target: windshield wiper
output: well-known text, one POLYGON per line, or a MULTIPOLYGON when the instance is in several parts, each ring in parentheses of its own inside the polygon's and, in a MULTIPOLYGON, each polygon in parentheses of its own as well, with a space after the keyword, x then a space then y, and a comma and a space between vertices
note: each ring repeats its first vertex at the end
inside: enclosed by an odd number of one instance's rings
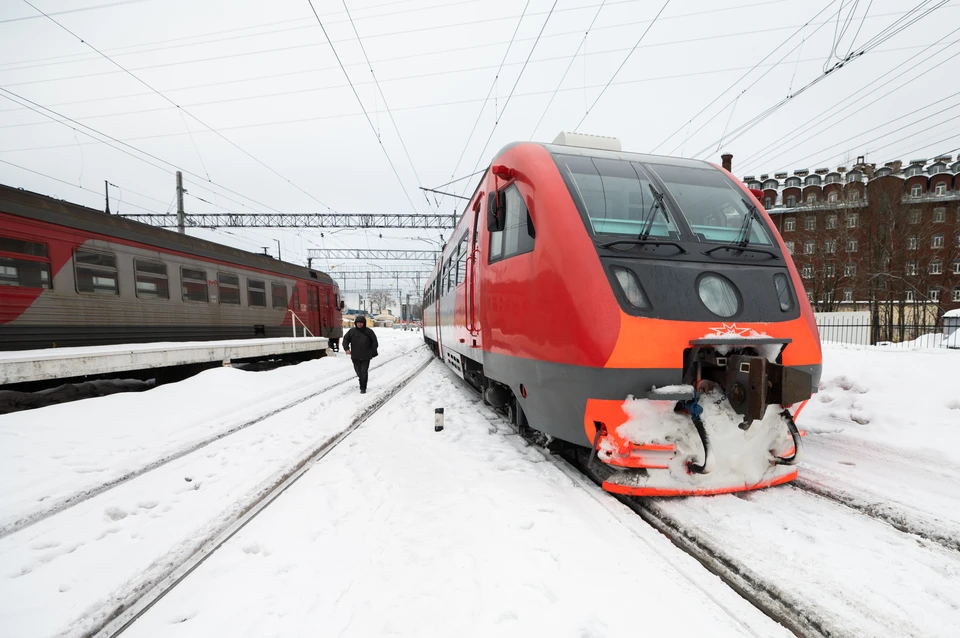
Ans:
POLYGON ((757 216, 757 211, 756 207, 748 203, 745 199, 741 198, 742 202, 748 211, 737 237, 733 243, 743 248, 747 247, 750 242, 750 236, 752 223, 757 216))
POLYGON ((659 208, 669 226, 669 218, 663 204, 664 195, 656 189, 653 185, 648 183, 648 186, 654 198, 654 200, 643 221, 642 229, 637 239, 646 241, 651 231, 656 209, 659 208))

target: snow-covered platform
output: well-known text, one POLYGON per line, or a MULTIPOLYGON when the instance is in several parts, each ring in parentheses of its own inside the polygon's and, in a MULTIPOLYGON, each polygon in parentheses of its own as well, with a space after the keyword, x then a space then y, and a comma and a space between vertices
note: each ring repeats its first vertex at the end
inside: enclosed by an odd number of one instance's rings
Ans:
POLYGON ((52 348, 0 353, 0 385, 107 374, 128 371, 247 360, 295 354, 322 356, 328 345, 328 339, 319 337, 299 338, 273 338, 194 342, 170 342, 65 348, 52 348))

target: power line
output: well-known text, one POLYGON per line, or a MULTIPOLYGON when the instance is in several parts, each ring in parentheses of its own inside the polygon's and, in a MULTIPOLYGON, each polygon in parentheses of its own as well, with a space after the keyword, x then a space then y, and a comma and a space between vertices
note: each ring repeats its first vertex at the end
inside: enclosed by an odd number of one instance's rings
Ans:
MULTIPOLYGON (((901 63, 900 63, 838 103, 830 106, 777 140, 743 160, 744 165, 751 162, 755 165, 763 161, 767 161, 771 151, 782 149, 785 145, 842 113, 878 91, 886 87, 904 75, 911 73, 910 79, 886 92, 862 106, 861 111, 887 96, 903 88, 953 59, 956 55, 949 57, 934 65, 927 67, 919 74, 914 73, 915 69, 949 48, 957 44, 960 40, 955 40, 916 64, 909 64, 916 58, 937 45, 948 37, 960 31, 959 27, 901 63), (873 85, 883 82, 880 85, 840 108, 844 104, 873 85), (908 67, 894 77, 883 83, 886 77, 901 67, 908 67), (825 115, 831 111, 835 113, 825 115)), ((827 127, 818 129, 818 135, 844 122, 848 118, 844 118, 827 127)), ((773 159, 783 154, 783 150, 778 154, 774 154, 773 159)))
POLYGON ((402 190, 412 209, 416 212, 416 208, 412 201, 394 164, 380 138, 373 123, 368 114, 362 101, 339 56, 333 43, 329 37, 323 24, 313 4, 312 0, 307 0, 337 60, 351 88, 374 134, 377 138, 378 143, 386 158, 402 190))
MULTIPOLYGON (((50 15, 61 15, 115 7, 123 5, 136 4, 153 0, 120 0, 114 2, 103 4, 64 10, 56 12, 51 12, 50 15)), ((10 23, 31 20, 39 18, 41 16, 24 16, 16 18, 11 18, 0 20, 0 24, 10 23)))
MULTIPOLYGON (((0 163, 8 165, 30 173, 32 173, 43 177, 72 187, 81 190, 103 197, 104 193, 87 188, 81 185, 75 184, 39 171, 32 169, 1 159, 0 163)), ((128 206, 139 209, 151 214, 156 214, 152 210, 144 208, 128 202, 123 202, 128 206)))
POLYGON ((697 157, 710 151, 714 145, 725 141, 729 143, 736 140, 778 110, 784 105, 828 77, 831 73, 851 64, 877 46, 893 37, 919 20, 933 12, 949 0, 939 0, 939 4, 934 6, 921 15, 910 18, 911 14, 922 9, 922 5, 908 12, 841 62, 837 63, 827 71, 819 75, 798 90, 754 117, 731 132, 731 137, 713 142, 697 153, 692 156, 697 157), (910 19, 905 24, 899 24, 906 19, 910 19))
MULTIPOLYGON (((411 158, 387 101, 380 84, 376 77, 373 67, 368 57, 360 35, 348 8, 346 4, 346 0, 342 0, 347 15, 356 37, 377 89, 384 103, 385 108, 397 134, 402 148, 418 184, 423 184, 411 158)), ((429 198, 427 202, 429 206, 429 198)))
MULTIPOLYGON (((214 185, 218 188, 248 200, 264 208, 275 210, 256 200, 198 175, 150 153, 137 148, 127 143, 63 115, 4 88, 0 86, 0 92, 4 93, 6 98, 23 106, 32 105, 27 107, 44 116, 54 120, 75 131, 79 129, 70 126, 67 122, 86 129, 78 131, 100 143, 104 143, 111 147, 169 174, 169 170, 137 155, 133 151, 162 163, 214 185), (131 150, 126 150, 97 137, 86 130, 91 131, 96 134, 131 150), (55 120, 58 116, 61 120, 55 120)), ((229 196, 224 198, 230 200, 229 196)))
MULTIPOLYGON (((298 190, 329 210, 335 212, 332 208, 305 190, 252 154, 247 151, 218 131, 182 107, 139 77, 102 52, 93 45, 82 38, 34 5, 28 0, 22 0, 27 4, 46 17, 52 22, 100 55, 105 59, 139 82, 166 101, 173 105, 181 112, 186 114, 248 157, 298 190)), ((207 177, 209 182, 209 174, 207 177)))
MULTIPOLYGON (((473 170, 477 169, 483 160, 485 152, 506 109, 514 93, 536 47, 539 42, 544 30, 552 15, 558 0, 555 0, 534 42, 509 94, 503 108, 498 115, 495 113, 496 118, 487 140, 482 149, 473 170)), ((462 193, 467 190, 466 187, 462 193)))
POLYGON ((603 88, 591 106, 586 111, 586 112, 574 129, 575 133, 583 123, 589 114, 602 97, 606 90, 616 77, 650 30, 657 21, 662 13, 669 4, 671 0, 666 0, 660 10, 640 37, 637 42, 624 59, 620 65, 603 88))
POLYGON ((559 81, 540 117, 530 136, 531 140, 535 138, 536 133, 540 126, 553 101, 574 63, 580 51, 586 42, 587 37, 592 29, 605 3, 605 1, 600 5, 578 46, 574 54, 570 57, 570 61, 559 81))

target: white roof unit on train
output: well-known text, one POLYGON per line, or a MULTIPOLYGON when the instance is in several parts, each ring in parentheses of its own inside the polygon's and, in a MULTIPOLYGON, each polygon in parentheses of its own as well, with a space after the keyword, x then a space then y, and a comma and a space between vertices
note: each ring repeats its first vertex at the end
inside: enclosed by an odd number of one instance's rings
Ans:
POLYGON ((553 144, 602 150, 614 151, 618 152, 622 150, 620 139, 613 137, 592 135, 579 133, 561 132, 553 142, 553 144))

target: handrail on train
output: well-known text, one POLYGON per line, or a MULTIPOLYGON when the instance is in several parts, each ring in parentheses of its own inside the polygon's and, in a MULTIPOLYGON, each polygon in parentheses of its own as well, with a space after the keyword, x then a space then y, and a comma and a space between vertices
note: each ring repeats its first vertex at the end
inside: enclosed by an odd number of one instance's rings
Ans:
POLYGON ((296 324, 299 320, 304 332, 302 336, 305 338, 309 334, 310 337, 314 337, 313 333, 308 329, 304 323, 296 314, 292 309, 288 309, 288 313, 292 314, 292 321, 293 337, 297 338, 296 324))

